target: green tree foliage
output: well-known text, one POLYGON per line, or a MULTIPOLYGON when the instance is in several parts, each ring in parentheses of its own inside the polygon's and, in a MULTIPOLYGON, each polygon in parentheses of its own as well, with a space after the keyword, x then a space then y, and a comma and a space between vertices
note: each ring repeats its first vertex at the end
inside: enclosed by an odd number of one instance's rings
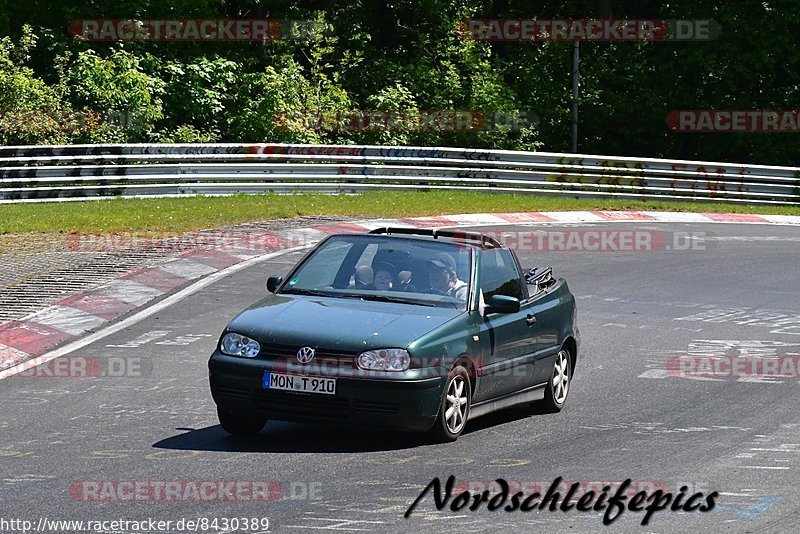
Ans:
POLYGON ((100 142, 317 142, 439 145, 568 151, 570 142, 571 68, 572 42, 490 42, 467 40, 458 30, 460 21, 472 18, 520 18, 713 19, 723 27, 716 41, 581 43, 580 151, 586 153, 751 162, 796 165, 800 149, 797 133, 674 133, 664 123, 669 111, 685 109, 797 109, 800 77, 796 30, 800 17, 795 3, 763 0, 712 3, 695 0, 556 0, 303 0, 31 0, 0 6, 0 144, 100 142), (95 42, 72 38, 67 30, 75 20, 100 18, 221 19, 270 19, 314 21, 299 34, 284 29, 283 38, 261 42, 95 42), (308 118, 318 113, 359 110, 414 112, 457 110, 486 113, 523 111, 537 119, 517 128, 500 127, 476 131, 449 131, 375 127, 364 131, 320 127, 308 118))

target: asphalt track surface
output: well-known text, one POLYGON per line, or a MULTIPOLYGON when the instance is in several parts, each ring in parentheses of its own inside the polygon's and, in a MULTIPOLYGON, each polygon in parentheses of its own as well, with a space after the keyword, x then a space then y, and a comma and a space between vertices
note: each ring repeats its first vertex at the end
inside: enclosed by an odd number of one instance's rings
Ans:
MULTIPOLYGON (((578 298, 582 351, 566 409, 550 416, 528 407, 513 408, 472 421, 456 444, 432 444, 414 435, 270 422, 258 438, 229 438, 218 425, 207 383, 207 359, 228 319, 263 295, 266 275, 285 273, 300 256, 297 252, 244 269, 127 328, 69 355, 142 364, 142 371, 95 378, 10 377, 0 382, 0 519, 122 520, 201 518, 269 518, 269 532, 363 531, 368 532, 695 532, 800 532, 800 426, 798 374, 782 379, 743 376, 713 380, 672 376, 668 363, 679 356, 776 354, 788 356, 800 354, 800 231, 795 227, 733 224, 671 224, 615 223, 599 225, 558 225, 559 230, 654 230, 671 242, 673 233, 693 232, 701 250, 667 250, 648 252, 563 252, 519 251, 523 265, 552 265, 578 298), (437 511, 429 494, 407 520, 402 515, 432 478, 451 475, 463 483, 503 478, 511 483, 548 484, 557 477, 590 485, 632 479, 638 488, 720 492, 715 509, 707 513, 658 512, 642 527, 643 513, 626 512, 611 525, 603 528, 601 512, 569 512, 437 511), (83 481, 273 481, 273 501, 177 502, 88 501, 70 488, 83 481)), ((532 231, 531 226, 507 226, 503 230, 532 231)))

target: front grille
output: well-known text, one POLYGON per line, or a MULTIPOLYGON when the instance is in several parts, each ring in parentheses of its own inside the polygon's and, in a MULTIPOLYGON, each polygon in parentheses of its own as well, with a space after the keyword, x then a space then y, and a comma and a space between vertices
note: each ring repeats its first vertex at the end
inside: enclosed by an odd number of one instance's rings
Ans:
POLYGON ((213 388, 217 396, 224 397, 234 399, 240 399, 248 400, 252 398, 251 392, 248 390, 244 390, 235 388, 225 387, 218 387, 213 388))
POLYGON ((256 395, 256 401, 260 409, 293 415, 312 415, 317 416, 322 415, 328 417, 342 419, 348 417, 350 412, 350 400, 346 398, 340 398, 330 395, 306 395, 295 393, 285 393, 278 391, 259 391, 256 395))
POLYGON ((396 414, 399 408, 399 403, 392 402, 361 401, 357 400, 353 402, 355 410, 364 413, 387 414, 396 414))
POLYGON ((295 372, 303 372, 316 373, 322 370, 322 374, 329 375, 335 375, 337 370, 352 370, 357 369, 356 360, 356 354, 352 352, 344 352, 321 348, 315 348, 315 358, 307 364, 302 364, 297 360, 296 355, 301 346, 269 344, 264 344, 261 349, 259 357, 277 362, 277 371, 282 367, 295 372))
POLYGON ((321 416, 333 419, 346 419, 354 413, 390 415, 398 413, 400 404, 396 402, 366 401, 326 395, 304 394, 294 392, 268 391, 257 389, 239 389, 227 387, 216 387, 214 391, 216 396, 221 399, 252 401, 259 410, 269 413, 304 416, 321 416))

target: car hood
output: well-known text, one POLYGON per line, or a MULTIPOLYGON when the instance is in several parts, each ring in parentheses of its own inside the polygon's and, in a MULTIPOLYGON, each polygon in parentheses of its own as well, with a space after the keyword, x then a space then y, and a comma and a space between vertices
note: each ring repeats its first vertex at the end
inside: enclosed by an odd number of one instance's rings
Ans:
POLYGON ((464 312, 456 309, 387 302, 365 301, 352 299, 291 295, 271 295, 238 315, 228 326, 228 330, 252 337, 262 343, 292 346, 308 346, 340 352, 357 352, 377 348, 404 348, 413 341, 464 312))

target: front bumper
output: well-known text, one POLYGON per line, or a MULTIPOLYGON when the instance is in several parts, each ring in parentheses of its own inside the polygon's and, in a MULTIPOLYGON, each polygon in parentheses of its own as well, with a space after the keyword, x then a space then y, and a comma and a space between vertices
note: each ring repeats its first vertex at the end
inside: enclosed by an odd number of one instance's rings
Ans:
POLYGON ((330 395, 262 389, 262 379, 264 371, 287 372, 266 360, 250 360, 224 355, 217 351, 209 360, 209 379, 212 396, 219 408, 233 413, 276 420, 300 422, 318 422, 340 425, 387 428, 412 431, 426 431, 432 426, 438 413, 441 401, 443 377, 439 376, 419 378, 415 376, 367 377, 337 376, 336 395, 330 395))

